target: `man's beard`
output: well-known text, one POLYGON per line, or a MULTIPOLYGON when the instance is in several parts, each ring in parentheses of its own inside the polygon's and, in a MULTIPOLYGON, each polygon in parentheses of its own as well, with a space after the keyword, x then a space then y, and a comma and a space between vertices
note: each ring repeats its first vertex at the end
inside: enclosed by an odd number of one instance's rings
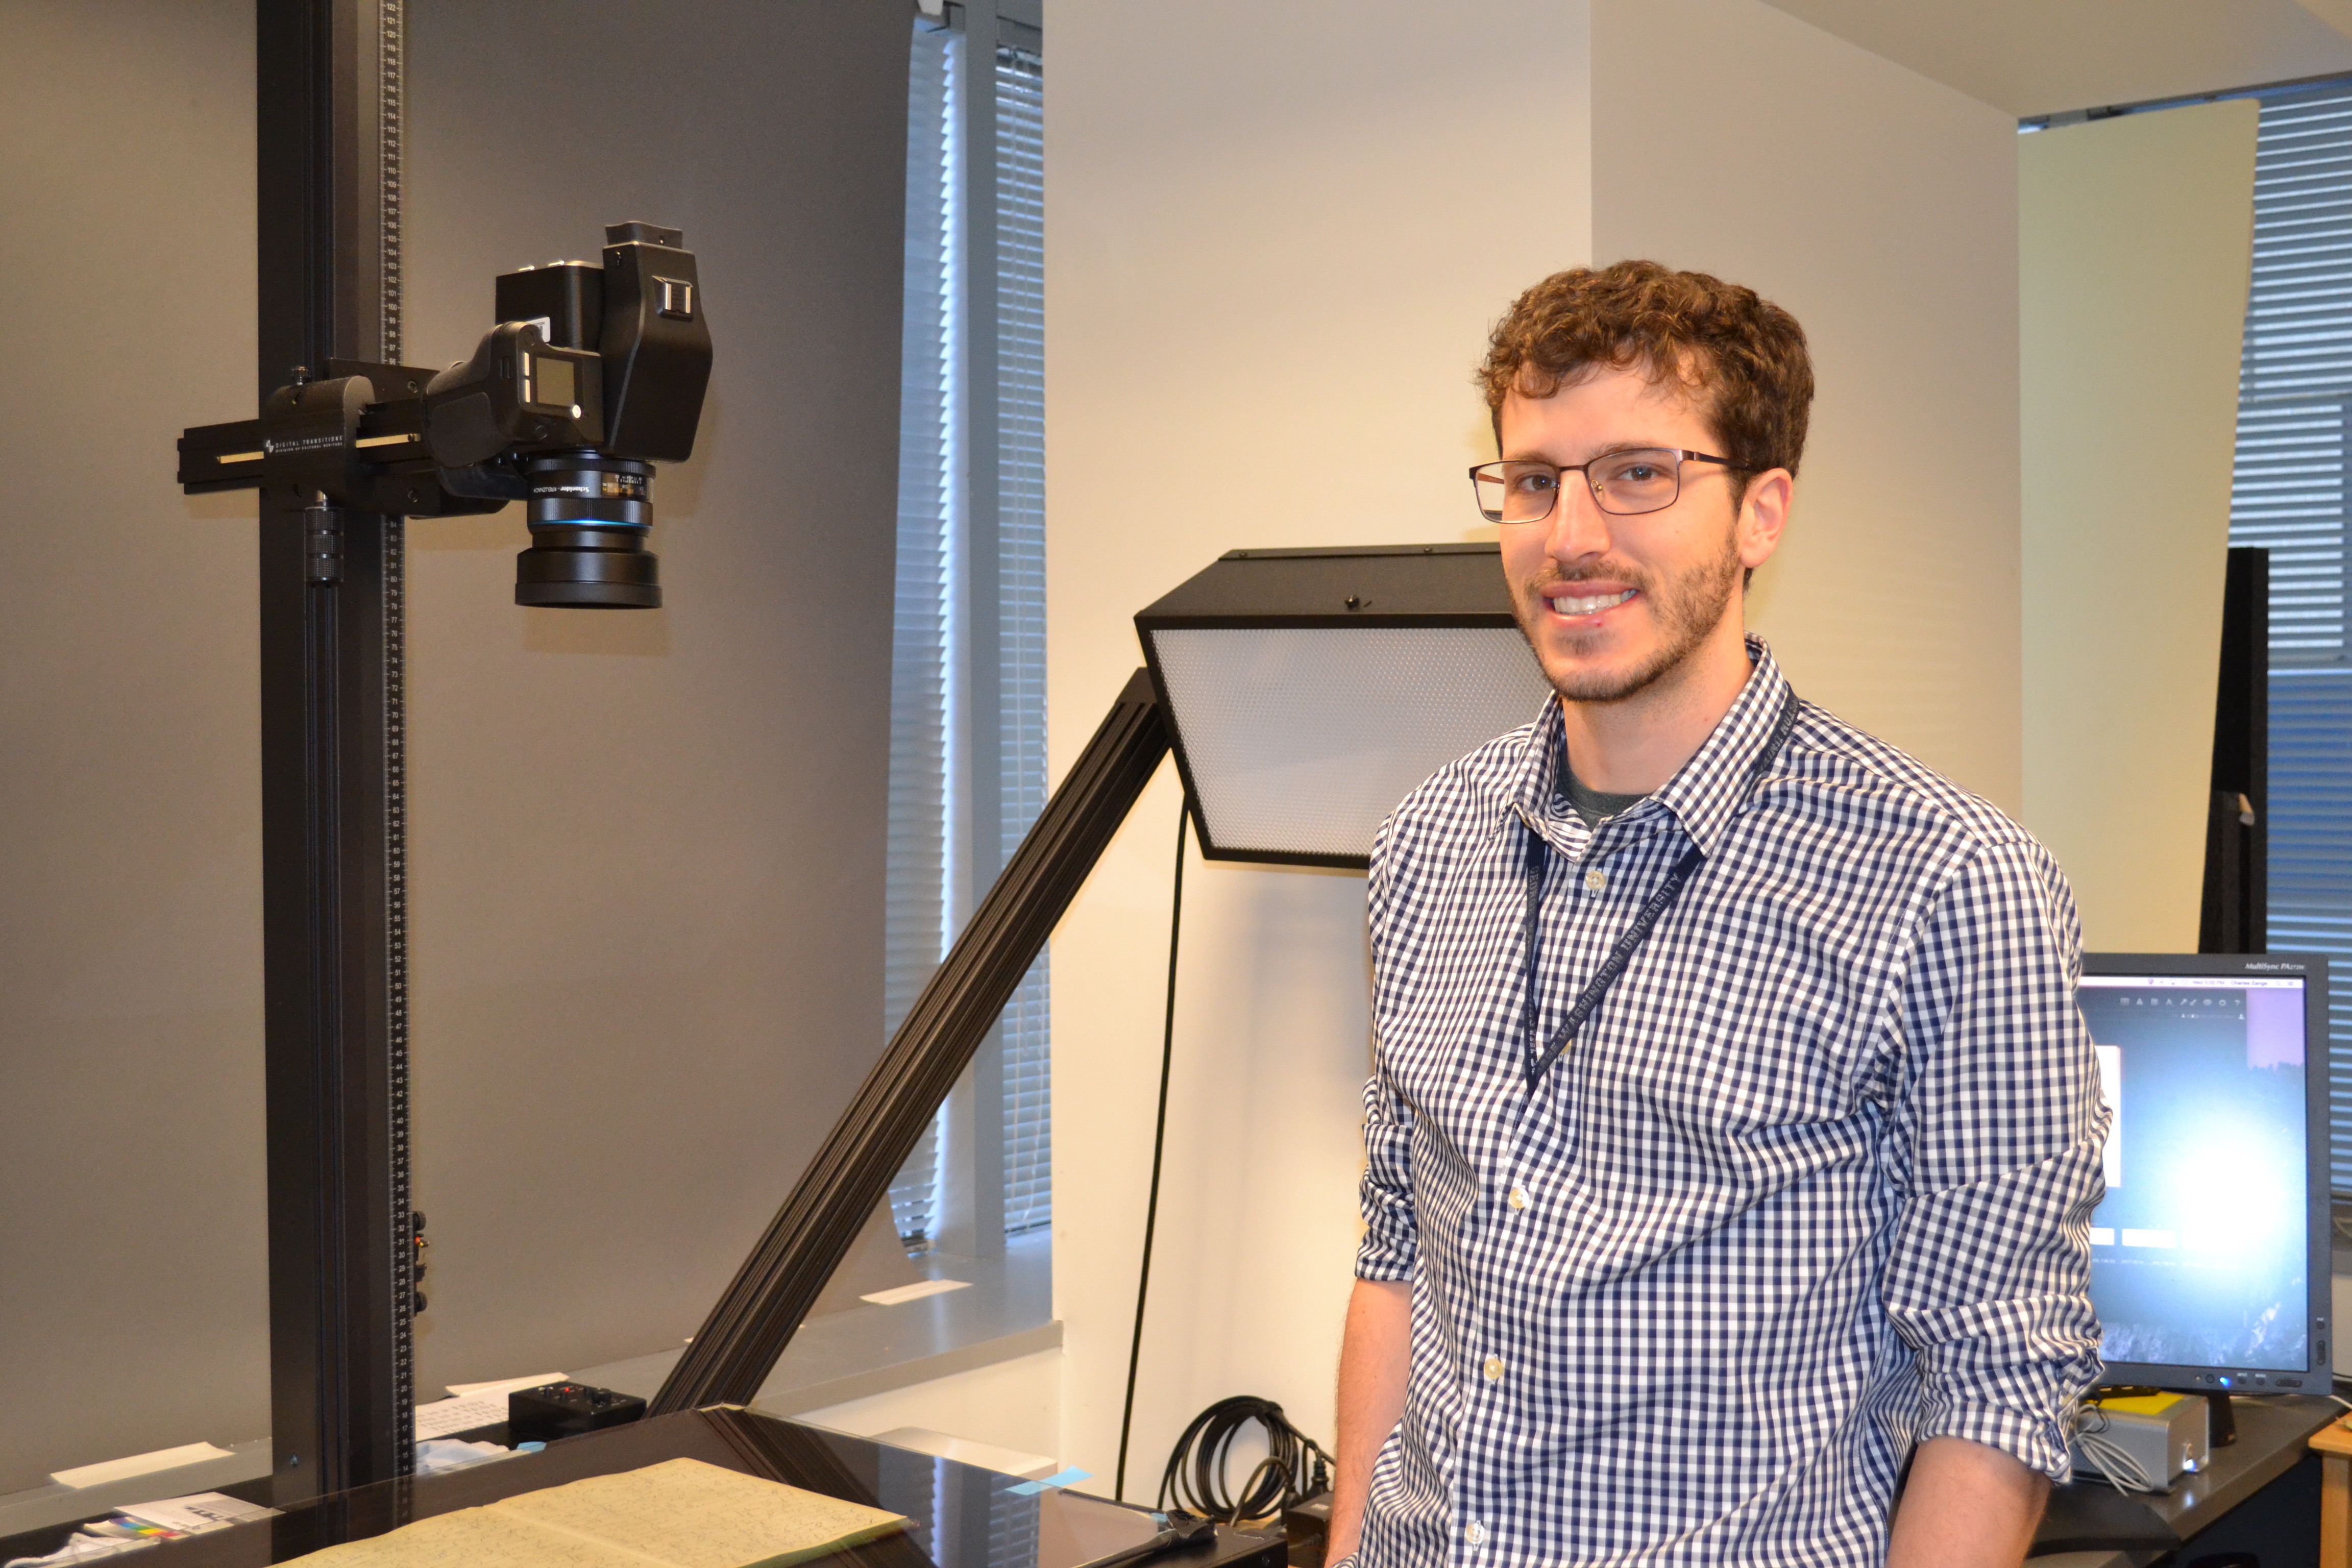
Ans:
POLYGON ((1601 576, 1631 584, 1647 602, 1661 633, 1658 647, 1650 658, 1626 671, 1577 671, 1564 678, 1544 667, 1545 678, 1565 701, 1604 704, 1625 700, 1643 691, 1683 664, 1722 622, 1741 572, 1736 536, 1727 531, 1722 552, 1663 584, 1644 574, 1612 571, 1567 577, 1553 571, 1531 584, 1513 608, 1541 668, 1542 658, 1534 627, 1550 611, 1542 595, 1546 589, 1601 576))

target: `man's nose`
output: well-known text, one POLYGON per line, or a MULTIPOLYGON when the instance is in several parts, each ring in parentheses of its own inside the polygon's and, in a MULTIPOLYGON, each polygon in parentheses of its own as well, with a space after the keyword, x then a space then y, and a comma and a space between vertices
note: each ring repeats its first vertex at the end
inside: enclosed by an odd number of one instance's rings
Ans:
POLYGON ((1565 563, 1591 555, 1605 554, 1611 546, 1610 515, 1600 509, 1591 487, 1581 474, 1562 475, 1549 526, 1546 552, 1557 561, 1565 563))

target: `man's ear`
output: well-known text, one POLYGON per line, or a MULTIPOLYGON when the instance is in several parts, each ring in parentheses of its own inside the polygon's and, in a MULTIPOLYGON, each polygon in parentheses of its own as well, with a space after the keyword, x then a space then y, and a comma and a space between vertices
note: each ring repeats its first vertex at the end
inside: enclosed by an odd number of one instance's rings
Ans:
POLYGON ((1777 550, 1783 535, 1793 500, 1793 478, 1785 468, 1773 468, 1753 478, 1745 489, 1736 527, 1739 560, 1750 571, 1764 563, 1777 550))

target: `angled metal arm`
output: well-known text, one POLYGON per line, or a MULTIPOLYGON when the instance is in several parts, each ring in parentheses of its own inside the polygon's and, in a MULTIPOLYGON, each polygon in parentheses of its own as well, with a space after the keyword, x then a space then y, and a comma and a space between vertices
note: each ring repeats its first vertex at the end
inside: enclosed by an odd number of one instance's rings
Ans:
POLYGON ((1157 769, 1171 742, 1147 673, 1139 669, 975 912, 830 1134, 651 1404, 651 1414, 752 1400, 942 1102, 1157 769))

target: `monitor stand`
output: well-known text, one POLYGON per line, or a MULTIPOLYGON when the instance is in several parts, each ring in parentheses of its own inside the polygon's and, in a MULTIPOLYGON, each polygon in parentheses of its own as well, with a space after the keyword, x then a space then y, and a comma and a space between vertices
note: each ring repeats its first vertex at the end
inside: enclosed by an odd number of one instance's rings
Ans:
POLYGON ((2218 1449, 2233 1445, 2238 1441, 2238 1430, 2231 1394, 2221 1392, 2208 1392, 2203 1394, 2209 1407, 2209 1426, 2208 1443, 2209 1450, 2218 1449))

